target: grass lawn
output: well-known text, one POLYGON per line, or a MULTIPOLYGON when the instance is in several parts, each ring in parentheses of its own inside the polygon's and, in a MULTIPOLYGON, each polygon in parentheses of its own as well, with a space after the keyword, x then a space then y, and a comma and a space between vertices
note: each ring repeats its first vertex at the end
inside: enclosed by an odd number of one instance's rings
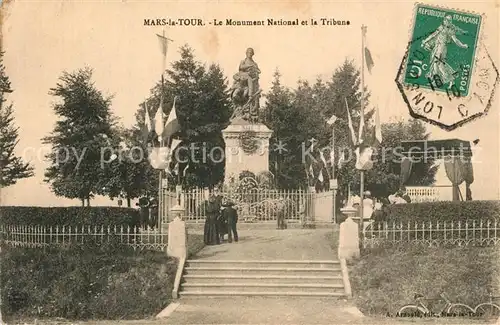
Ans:
MULTIPOLYGON (((110 320, 125 319, 143 319, 153 317, 170 303, 177 266, 176 260, 167 256, 165 252, 157 251, 135 251, 131 248, 110 245, 86 246, 77 246, 67 248, 28 249, 20 248, 2 248, 1 275, 2 315, 6 323, 31 323, 35 319, 46 319, 53 320, 58 318, 74 320, 106 319, 110 320)), ((202 235, 188 235, 188 254, 193 255, 204 247, 202 235)))
MULTIPOLYGON (((401 306, 413 302, 414 293, 420 293, 427 298, 437 298, 441 292, 445 292, 451 301, 464 303, 470 305, 473 309, 478 303, 489 301, 489 292, 494 296, 500 296, 500 274, 499 270, 500 254, 497 248, 492 247, 484 248, 477 247, 459 248, 423 248, 407 247, 398 249, 384 249, 374 250, 349 263, 349 273, 355 304, 366 315, 395 315, 401 306)), ((438 308, 442 302, 429 302, 430 307, 438 308)))

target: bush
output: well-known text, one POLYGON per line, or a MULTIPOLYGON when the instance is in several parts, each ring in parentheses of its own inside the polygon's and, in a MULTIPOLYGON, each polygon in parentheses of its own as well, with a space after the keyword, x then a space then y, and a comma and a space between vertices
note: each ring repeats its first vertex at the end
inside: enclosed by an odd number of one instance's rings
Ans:
POLYGON ((8 318, 30 317, 43 318, 60 317, 68 319, 141 319, 156 314, 170 302, 177 264, 175 260, 167 257, 165 253, 148 251, 136 252, 129 248, 111 244, 100 246, 90 245, 74 245, 68 248, 29 249, 9 248, 2 250, 2 314, 8 318))
POLYGON ((140 217, 138 210, 130 208, 110 207, 33 207, 11 206, 4 206, 0 208, 0 223, 4 225, 21 225, 62 226, 80 226, 84 225, 101 226, 127 226, 134 227, 139 226, 140 217))
POLYGON ((395 221, 409 222, 422 221, 442 221, 491 220, 496 220, 500 221, 500 201, 444 201, 442 202, 427 202, 389 205, 385 207, 383 213, 377 216, 377 221, 386 221, 390 222, 395 221))

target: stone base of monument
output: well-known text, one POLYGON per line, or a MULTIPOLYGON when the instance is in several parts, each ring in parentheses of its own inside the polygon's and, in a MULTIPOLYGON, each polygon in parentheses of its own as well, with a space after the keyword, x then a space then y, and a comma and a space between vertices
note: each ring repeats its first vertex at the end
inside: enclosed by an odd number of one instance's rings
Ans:
POLYGON ((269 140, 273 131, 268 128, 263 124, 259 123, 251 123, 240 118, 232 121, 230 125, 225 129, 222 132, 225 143, 225 159, 226 157, 225 176, 226 183, 233 177, 237 179, 242 171, 249 171, 257 175, 262 172, 269 172, 269 140))

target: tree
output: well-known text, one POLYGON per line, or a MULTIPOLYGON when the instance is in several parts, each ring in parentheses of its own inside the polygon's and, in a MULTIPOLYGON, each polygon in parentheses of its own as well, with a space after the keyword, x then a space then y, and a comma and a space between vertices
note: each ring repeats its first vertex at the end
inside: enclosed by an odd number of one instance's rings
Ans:
POLYGON ((12 93, 11 85, 3 64, 3 53, 0 53, 0 138, 0 188, 16 184, 17 180, 33 176, 33 167, 28 163, 23 162, 22 158, 15 155, 14 151, 19 141, 19 129, 14 125, 13 106, 12 104, 6 105, 5 93, 12 93))
POLYGON ((85 201, 90 205, 90 199, 97 194, 101 195, 106 193, 106 186, 109 182, 110 164, 118 144, 113 130, 115 119, 110 112, 111 96, 106 97, 97 89, 92 81, 92 68, 84 68, 72 73, 63 72, 55 88, 51 88, 49 94, 61 100, 53 105, 54 112, 61 118, 57 122, 51 134, 43 139, 44 143, 51 144, 52 152, 46 156, 51 164, 47 169, 45 175, 45 181, 50 183, 52 191, 57 195, 69 198, 79 198, 84 206, 85 201))
MULTIPOLYGON (((272 89, 266 96, 267 100, 265 118, 266 123, 274 131, 271 140, 271 149, 270 158, 271 164, 277 164, 279 168, 278 183, 281 188, 293 188, 302 187, 306 184, 322 189, 328 187, 331 165, 325 166, 320 159, 319 150, 314 150, 311 155, 305 154, 312 144, 308 140, 316 139, 315 149, 328 148, 323 151, 327 159, 331 148, 331 128, 325 122, 334 114, 340 119, 334 124, 336 135, 336 153, 341 148, 353 147, 350 141, 345 102, 347 98, 355 130, 359 127, 361 94, 360 89, 360 74, 351 61, 345 61, 332 75, 331 79, 327 81, 318 78, 312 86, 306 81, 299 80, 297 87, 294 91, 289 90, 281 85, 279 72, 275 73, 272 89), (281 153, 273 152, 280 140, 285 144, 287 150, 281 153), (308 177, 306 170, 312 163, 315 177, 308 177), (317 180, 320 171, 323 175, 323 183, 317 180)), ((364 118, 367 127, 374 112, 366 110, 364 118)))
POLYGON ((125 198, 127 202, 127 207, 131 207, 131 200, 146 194, 153 194, 157 193, 158 179, 157 174, 152 168, 149 162, 147 148, 141 140, 141 130, 136 126, 129 129, 121 127, 116 129, 114 138, 119 141, 119 145, 116 150, 117 154, 117 158, 110 162, 109 167, 105 170, 109 173, 105 178, 109 180, 105 187, 105 192, 111 199, 118 198, 125 198))
MULTIPOLYGON (((172 69, 167 70, 168 77, 162 90, 161 82, 153 88, 151 97, 148 101, 150 107, 159 107, 162 91, 165 99, 164 114, 166 120, 173 104, 174 97, 177 97, 176 103, 177 115, 182 129, 178 135, 182 141, 178 148, 179 152, 175 153, 174 156, 183 156, 179 168, 180 172, 186 169, 186 175, 180 178, 185 187, 211 187, 222 182, 224 178, 224 171, 225 163, 224 156, 225 146, 221 131, 227 126, 232 113, 230 103, 227 82, 220 67, 214 63, 207 67, 194 59, 193 49, 186 45, 180 48, 181 59, 172 64, 172 69)), ((179 177, 169 177, 169 184, 176 185, 179 177)), ((171 165, 171 170, 178 163, 174 160, 171 165)))

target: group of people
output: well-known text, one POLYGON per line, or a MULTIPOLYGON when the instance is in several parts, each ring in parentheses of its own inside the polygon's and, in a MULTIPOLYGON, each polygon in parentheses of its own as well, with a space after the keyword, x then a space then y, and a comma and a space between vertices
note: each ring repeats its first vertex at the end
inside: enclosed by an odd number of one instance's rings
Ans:
POLYGON ((217 245, 222 243, 226 234, 228 235, 227 243, 232 243, 234 236, 234 241, 238 243, 238 234, 237 229, 238 215, 237 211, 234 207, 234 203, 229 200, 223 200, 222 196, 211 194, 205 207, 206 217, 204 231, 204 243, 207 245, 217 245))
MULTIPOLYGON (((382 207, 394 204, 399 204, 412 203, 410 198, 403 190, 398 190, 396 193, 389 195, 387 199, 383 199, 381 200, 372 198, 370 191, 364 192, 363 207, 363 219, 371 219, 377 212, 382 211, 382 207)), ((361 200, 359 196, 352 197, 352 207, 359 207, 361 204, 361 200)))

